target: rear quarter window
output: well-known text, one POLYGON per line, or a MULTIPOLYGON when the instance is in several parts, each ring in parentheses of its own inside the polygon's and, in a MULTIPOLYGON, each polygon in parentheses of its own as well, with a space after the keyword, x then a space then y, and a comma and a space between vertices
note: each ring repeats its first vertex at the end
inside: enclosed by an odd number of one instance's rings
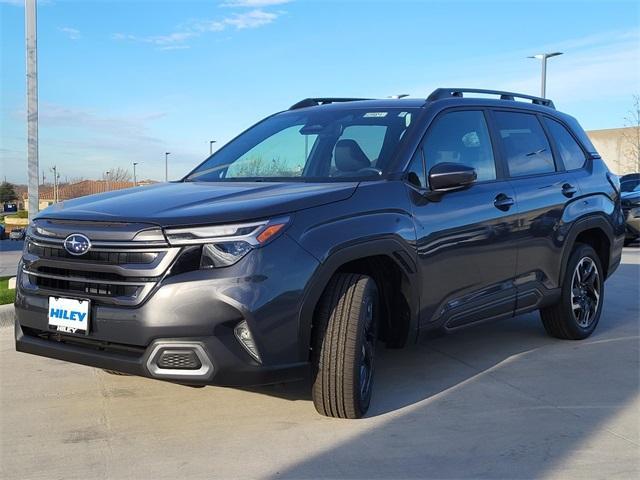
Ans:
POLYGON ((545 117, 544 122, 554 140, 565 168, 567 170, 575 170, 583 167, 586 160, 586 156, 582 149, 566 128, 560 123, 554 120, 545 117))

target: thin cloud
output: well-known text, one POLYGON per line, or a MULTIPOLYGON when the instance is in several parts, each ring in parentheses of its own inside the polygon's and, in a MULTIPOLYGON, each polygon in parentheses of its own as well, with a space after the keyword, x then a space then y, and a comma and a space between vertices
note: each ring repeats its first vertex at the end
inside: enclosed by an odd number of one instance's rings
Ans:
MULTIPOLYGON (((128 41, 151 44, 162 50, 172 50, 184 48, 189 48, 187 41, 211 32, 221 32, 229 29, 242 30, 258 28, 272 23, 285 13, 281 11, 277 12, 266 11, 258 8, 240 13, 235 13, 219 19, 209 19, 193 21, 181 26, 179 30, 163 35, 140 36, 121 32, 112 34, 111 39, 119 41, 128 41)), ((267 2, 269 0, 250 0, 267 2)))
POLYGON ((80 31, 74 28, 68 27, 61 27, 57 29, 62 33, 66 34, 69 39, 74 40, 78 40, 82 37, 80 31))
POLYGON ((240 8, 245 7, 254 8, 258 7, 258 8, 270 6, 280 5, 290 3, 294 0, 230 0, 221 4, 222 7, 240 8))
POLYGON ((131 116, 127 117, 103 115, 92 111, 63 106, 57 104, 45 103, 40 110, 39 117, 42 126, 48 128, 68 128, 79 129, 105 137, 112 137, 127 141, 158 143, 160 140, 149 135, 147 126, 148 122, 164 117, 165 113, 160 112, 147 114, 139 116, 131 116))
POLYGON ((224 25, 234 27, 237 29, 244 29, 257 28, 271 23, 277 19, 279 14, 268 12, 257 9, 246 13, 236 14, 223 20, 224 25))

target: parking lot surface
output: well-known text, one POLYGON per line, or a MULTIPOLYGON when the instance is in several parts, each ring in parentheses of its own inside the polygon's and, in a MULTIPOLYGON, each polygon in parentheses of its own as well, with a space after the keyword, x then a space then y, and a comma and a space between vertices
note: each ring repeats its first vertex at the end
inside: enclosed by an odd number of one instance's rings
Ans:
POLYGON ((117 479, 216 478, 640 478, 639 318, 640 248, 626 248, 620 268, 607 283, 604 312, 594 336, 581 342, 563 341, 547 337, 536 313, 433 339, 400 351, 382 349, 369 418, 355 421, 328 419, 315 414, 305 383, 241 390, 212 387, 196 389, 134 377, 111 376, 104 371, 14 352, 12 328, 0 329, 1 414, 0 478, 112 478, 117 479))

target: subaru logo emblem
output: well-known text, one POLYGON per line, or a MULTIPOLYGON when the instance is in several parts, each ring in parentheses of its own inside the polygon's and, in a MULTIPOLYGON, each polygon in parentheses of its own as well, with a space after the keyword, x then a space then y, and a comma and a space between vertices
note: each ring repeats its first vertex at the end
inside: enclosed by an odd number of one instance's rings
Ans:
POLYGON ((91 247, 91 242, 87 236, 80 234, 76 233, 70 235, 65 239, 63 244, 65 249, 69 254, 77 256, 85 254, 91 247))

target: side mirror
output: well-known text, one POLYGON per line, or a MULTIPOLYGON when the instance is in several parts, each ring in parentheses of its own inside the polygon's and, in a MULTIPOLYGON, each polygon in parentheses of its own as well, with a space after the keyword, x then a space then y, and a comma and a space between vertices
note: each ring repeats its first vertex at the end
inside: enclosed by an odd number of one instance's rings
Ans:
POLYGON ((466 165, 448 162, 443 162, 436 165, 430 169, 428 177, 431 190, 435 192, 444 192, 456 190, 467 187, 475 182, 477 178, 477 174, 474 168, 466 165))

